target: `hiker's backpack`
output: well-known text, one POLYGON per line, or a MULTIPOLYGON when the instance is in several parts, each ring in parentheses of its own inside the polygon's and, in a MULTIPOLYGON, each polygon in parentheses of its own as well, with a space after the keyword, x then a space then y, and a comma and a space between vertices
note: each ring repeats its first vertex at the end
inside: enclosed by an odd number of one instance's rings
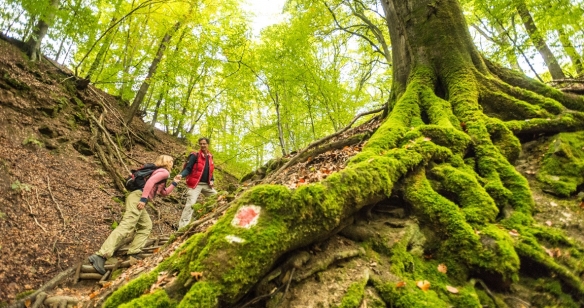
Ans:
POLYGON ((132 174, 126 180, 125 187, 129 192, 134 191, 139 189, 143 189, 147 181, 155 170, 156 170, 160 167, 158 167, 152 163, 147 163, 140 168, 131 170, 132 174))
MULTIPOLYGON (((194 164, 193 165, 193 169, 196 164, 197 164, 198 158, 198 152, 194 152, 190 153, 185 162, 182 169, 183 170, 185 169, 190 159, 190 157, 192 154, 195 158, 194 164)), ((189 170, 189 175, 192 171, 193 170, 189 170)))

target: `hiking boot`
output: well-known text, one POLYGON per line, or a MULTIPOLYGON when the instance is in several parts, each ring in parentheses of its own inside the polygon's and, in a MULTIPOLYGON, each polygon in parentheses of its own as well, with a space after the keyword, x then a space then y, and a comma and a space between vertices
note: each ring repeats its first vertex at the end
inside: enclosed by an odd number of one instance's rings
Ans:
POLYGON ((144 259, 141 255, 141 253, 136 253, 134 254, 127 254, 128 257, 131 257, 135 259, 140 260, 144 259))
POLYGON ((106 272, 105 267, 105 263, 106 259, 103 257, 96 254, 92 254, 88 259, 89 261, 92 265, 97 271, 99 273, 103 276, 106 272))

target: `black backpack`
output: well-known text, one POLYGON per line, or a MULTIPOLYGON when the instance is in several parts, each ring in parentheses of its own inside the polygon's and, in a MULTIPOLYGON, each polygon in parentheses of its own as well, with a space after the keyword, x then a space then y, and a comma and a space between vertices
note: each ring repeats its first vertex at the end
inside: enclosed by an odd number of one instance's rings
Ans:
POLYGON ((156 170, 160 167, 158 167, 152 163, 147 163, 140 168, 131 170, 132 174, 126 180, 125 187, 129 192, 134 191, 139 189, 143 189, 147 181, 155 170, 156 170))

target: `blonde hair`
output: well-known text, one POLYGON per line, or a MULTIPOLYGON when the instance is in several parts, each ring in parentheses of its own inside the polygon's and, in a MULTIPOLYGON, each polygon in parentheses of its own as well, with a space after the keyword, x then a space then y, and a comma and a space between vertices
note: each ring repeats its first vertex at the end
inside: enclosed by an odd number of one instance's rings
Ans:
POLYGON ((170 172, 173 166, 173 159, 171 156, 165 155, 160 155, 156 160, 154 164, 158 167, 162 167, 166 169, 170 172))

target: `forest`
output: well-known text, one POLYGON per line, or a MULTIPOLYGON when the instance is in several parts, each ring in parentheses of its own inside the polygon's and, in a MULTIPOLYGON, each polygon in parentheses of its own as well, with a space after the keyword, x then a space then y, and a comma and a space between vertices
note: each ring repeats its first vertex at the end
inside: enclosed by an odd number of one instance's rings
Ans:
MULTIPOLYGON (((79 307, 584 307, 584 207, 582 190, 584 179, 584 2, 579 0, 288 0, 282 5, 281 20, 257 30, 250 6, 239 1, 113 0, 7 0, 0 3, 0 37, 18 48, 27 61, 19 62, 7 48, 0 67, 0 107, 19 113, 54 119, 70 107, 73 121, 91 128, 90 154, 108 182, 110 195, 124 194, 123 172, 132 157, 132 142, 161 153, 171 148, 174 156, 185 156, 201 136, 210 138, 215 162, 225 174, 224 194, 203 207, 213 218, 213 225, 175 230, 160 228, 161 233, 178 231, 166 245, 167 253, 143 273, 118 281, 116 287, 80 296, 79 307), (47 85, 61 84, 72 107, 48 89, 26 96, 36 87, 15 77, 17 70, 30 71, 47 85), (236 222, 250 208, 257 212, 257 224, 243 227, 236 222), (43 104, 43 94, 57 106, 27 114, 27 104, 43 104), (173 138, 172 147, 157 134, 173 138)), ((0 228, 14 227, 10 206, 35 195, 11 168, 20 168, 8 154, 0 153, 0 171, 8 171, 6 204, 0 210, 0 228)), ((29 307, 34 288, 8 307, 29 307)), ((45 143, 37 153, 49 148, 49 142, 28 137, 28 143, 45 143)), ((54 212, 65 228, 67 214, 54 212)), ((84 126, 67 120, 72 131, 84 126)), ((0 265, 0 279, 10 276, 0 265)), ((42 227, 29 203, 30 215, 42 227)), ((7 235, 0 243, 1 248, 10 240, 7 235)), ((31 120, 20 127, 37 125, 31 120)), ((71 145, 79 152, 80 142, 71 145)))
MULTIPOLYGON (((26 42, 34 59, 41 52, 60 64, 66 64, 78 78, 83 78, 110 94, 118 96, 132 106, 132 113, 144 115, 146 121, 174 136, 205 135, 215 140, 216 152, 236 170, 251 171, 274 157, 284 156, 344 127, 358 112, 384 105, 390 98, 392 74, 395 67, 386 17, 380 2, 374 1, 303 2, 290 0, 283 8, 287 21, 264 28, 258 38, 252 32, 253 12, 242 11, 238 0, 218 3, 169 1, 9 1, 2 2, 0 32, 26 42)), ((480 52, 491 61, 533 77, 544 83, 578 76, 583 73, 582 50, 582 4, 578 1, 510 1, 460 1, 470 30, 480 52)))

